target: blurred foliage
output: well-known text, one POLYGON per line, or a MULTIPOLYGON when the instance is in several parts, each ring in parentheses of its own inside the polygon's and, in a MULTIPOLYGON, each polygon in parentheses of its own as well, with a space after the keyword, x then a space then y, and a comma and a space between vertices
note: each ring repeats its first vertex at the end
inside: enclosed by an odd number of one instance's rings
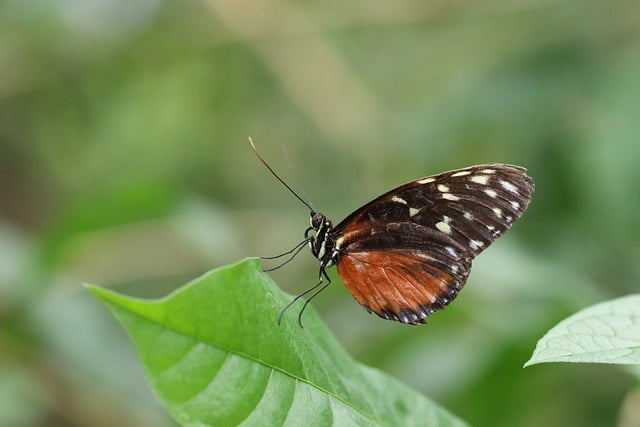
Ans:
MULTIPOLYGON (((298 243, 307 224, 307 212, 256 161, 245 140, 251 134, 262 153, 291 182, 299 181, 318 209, 336 220, 392 186, 428 174, 481 162, 508 162, 526 165, 538 184, 533 203, 521 222, 476 261, 470 281, 458 301, 421 328, 405 327, 368 316, 337 282, 313 303, 354 358, 400 378, 472 424, 497 426, 632 425, 639 411, 635 377, 617 367, 537 366, 522 370, 539 337, 560 319, 597 301, 636 292, 640 276, 640 192, 640 143, 640 58, 639 3, 627 0, 442 2, 299 2, 279 0, 224 2, 9 0, 0 2, 0 395, 0 426, 173 426, 147 389, 134 350, 106 312, 80 287, 83 282, 102 283, 127 294, 159 296, 212 267, 251 255, 277 254, 298 243), (284 144, 296 177, 290 177, 281 151, 284 144)), ((272 275, 291 294, 313 285, 318 266, 308 253, 272 275)))

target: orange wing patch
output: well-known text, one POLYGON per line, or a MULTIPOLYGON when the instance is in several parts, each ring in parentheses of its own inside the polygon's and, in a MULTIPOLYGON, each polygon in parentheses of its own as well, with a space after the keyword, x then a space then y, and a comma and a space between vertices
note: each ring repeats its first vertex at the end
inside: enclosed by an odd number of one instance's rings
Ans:
POLYGON ((394 250, 384 251, 352 252, 343 254, 337 266, 338 273, 346 286, 358 302, 368 310, 383 318, 411 324, 425 323, 425 318, 438 309, 443 308, 454 299, 466 280, 468 268, 460 268, 464 275, 458 277, 443 271, 435 265, 429 263, 427 259, 417 257, 409 251, 394 250))

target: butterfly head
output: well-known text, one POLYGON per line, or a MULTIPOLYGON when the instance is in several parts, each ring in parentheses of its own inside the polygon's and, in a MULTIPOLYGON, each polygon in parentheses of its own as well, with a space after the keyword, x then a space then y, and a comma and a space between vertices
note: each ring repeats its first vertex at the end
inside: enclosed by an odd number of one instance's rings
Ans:
POLYGON ((325 215, 321 213, 317 212, 310 212, 310 224, 313 229, 318 233, 321 229, 326 228, 331 228, 332 226, 331 221, 327 219, 325 215))
POLYGON ((305 234, 305 237, 309 240, 309 244, 312 254, 321 261, 323 268, 332 264, 332 256, 334 243, 330 236, 330 234, 333 229, 332 223, 324 214, 317 212, 310 212, 310 227, 305 234), (309 237, 308 233, 312 231, 316 232, 309 237))

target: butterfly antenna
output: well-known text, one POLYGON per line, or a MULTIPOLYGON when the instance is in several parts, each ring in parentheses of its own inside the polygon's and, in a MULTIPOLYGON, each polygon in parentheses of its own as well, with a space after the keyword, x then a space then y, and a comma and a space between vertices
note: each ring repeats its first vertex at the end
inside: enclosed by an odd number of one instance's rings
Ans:
MULTIPOLYGON (((291 175, 293 178, 297 190, 300 191, 304 199, 308 201, 309 205, 313 208, 313 204, 300 183, 295 172, 292 164, 289 158, 288 151, 286 147, 287 146, 283 146, 283 153, 291 175)), ((315 212, 315 209, 312 209, 312 212, 315 212)))
POLYGON ((307 207, 309 208, 312 213, 316 213, 312 206, 301 197, 281 178, 277 174, 261 156, 258 152, 251 137, 249 137, 249 142, 251 147, 255 154, 258 158, 263 164, 280 183, 300 201, 307 207))

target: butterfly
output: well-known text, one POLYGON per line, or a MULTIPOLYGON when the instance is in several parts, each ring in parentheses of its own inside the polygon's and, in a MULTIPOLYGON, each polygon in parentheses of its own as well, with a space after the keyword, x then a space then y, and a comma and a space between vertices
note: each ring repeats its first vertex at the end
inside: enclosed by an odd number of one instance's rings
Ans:
POLYGON ((305 239, 293 249, 277 257, 293 254, 284 264, 291 260, 303 247, 309 246, 312 253, 320 262, 318 283, 295 298, 280 314, 279 322, 285 311, 300 298, 309 295, 299 315, 300 326, 302 313, 309 301, 327 287, 331 281, 325 270, 336 265, 338 274, 353 297, 369 312, 386 319, 408 324, 423 324, 432 313, 445 307, 454 300, 467 281, 474 258, 513 225, 529 206, 534 188, 534 182, 523 167, 506 164, 482 164, 454 170, 414 180, 391 190, 360 207, 335 226, 325 215, 316 211, 284 182, 259 155, 250 139, 254 152, 276 178, 310 209, 310 226, 304 233, 305 239))

